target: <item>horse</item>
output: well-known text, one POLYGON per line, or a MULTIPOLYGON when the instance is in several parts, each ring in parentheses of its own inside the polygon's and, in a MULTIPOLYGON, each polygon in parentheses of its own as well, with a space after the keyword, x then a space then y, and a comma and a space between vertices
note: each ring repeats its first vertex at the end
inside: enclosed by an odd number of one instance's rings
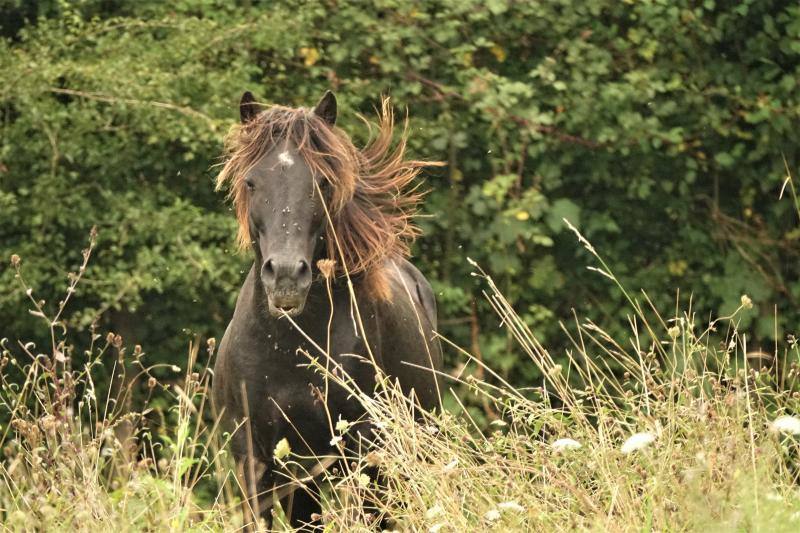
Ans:
POLYGON ((214 370, 211 398, 225 428, 233 432, 230 444, 244 492, 245 522, 261 517, 271 525, 270 496, 280 499, 293 527, 320 527, 319 487, 312 479, 290 494, 276 490, 287 474, 273 453, 284 438, 297 456, 324 456, 339 453, 331 421, 358 421, 347 435, 349 440, 368 438, 373 429, 360 402, 344 386, 331 383, 323 371, 309 363, 309 356, 322 358, 360 390, 374 396, 381 374, 391 378, 411 401, 428 411, 440 406, 438 375, 442 365, 442 349, 434 333, 437 326, 436 302, 430 283, 408 260, 411 243, 420 233, 412 221, 422 196, 414 182, 423 168, 439 163, 406 159, 407 122, 398 137, 389 98, 383 97, 375 133, 369 121, 370 141, 360 149, 337 124, 337 103, 333 92, 327 91, 313 108, 258 105, 251 92, 243 92, 239 107, 240 120, 226 137, 222 168, 217 178, 217 189, 228 187, 238 223, 238 247, 252 250, 254 260, 239 293, 232 318, 220 343, 214 370))

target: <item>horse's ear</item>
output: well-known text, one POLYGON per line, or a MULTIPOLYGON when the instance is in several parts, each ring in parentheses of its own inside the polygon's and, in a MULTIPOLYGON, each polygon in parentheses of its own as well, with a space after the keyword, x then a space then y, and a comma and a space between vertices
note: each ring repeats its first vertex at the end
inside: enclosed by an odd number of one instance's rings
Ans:
POLYGON ((240 102, 240 120, 243 125, 253 119, 257 115, 259 110, 254 97, 250 91, 245 91, 242 95, 240 102))
POLYGON ((331 126, 335 125, 337 116, 337 102, 334 93, 329 90, 328 89, 315 107, 313 112, 331 126))

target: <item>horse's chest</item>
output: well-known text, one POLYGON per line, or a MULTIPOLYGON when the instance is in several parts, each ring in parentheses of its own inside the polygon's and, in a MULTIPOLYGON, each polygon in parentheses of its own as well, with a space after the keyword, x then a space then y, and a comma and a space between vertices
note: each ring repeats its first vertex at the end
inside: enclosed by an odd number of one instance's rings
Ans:
MULTIPOLYGON (((318 453, 328 448, 331 437, 330 428, 339 418, 354 419, 360 417, 360 409, 356 400, 349 398, 347 393, 329 376, 326 384, 326 356, 316 353, 316 362, 311 361, 313 347, 300 340, 289 341, 278 339, 270 343, 262 353, 257 368, 249 368, 243 377, 248 384, 248 397, 256 431, 267 452, 282 438, 286 437, 294 450, 310 448, 313 452, 318 453)), ((351 356, 338 356, 328 362, 329 371, 339 374, 349 373, 342 360, 350 367, 355 359, 351 356)))

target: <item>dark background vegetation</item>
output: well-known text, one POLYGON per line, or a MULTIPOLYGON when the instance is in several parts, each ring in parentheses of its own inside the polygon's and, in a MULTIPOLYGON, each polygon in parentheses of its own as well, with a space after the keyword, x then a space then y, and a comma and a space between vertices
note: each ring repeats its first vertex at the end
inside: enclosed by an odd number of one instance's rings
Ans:
POLYGON ((328 87, 339 95, 340 125, 361 143, 367 134, 355 113, 370 115, 384 93, 392 96, 399 113, 409 110, 413 156, 447 161, 448 166, 428 174, 423 237, 417 244, 415 262, 430 279, 438 296, 442 333, 479 356, 519 386, 537 383, 536 369, 517 352, 482 297, 466 257, 483 265, 557 359, 567 345, 558 321, 571 321, 574 311, 604 325, 612 333, 627 330, 628 305, 609 280, 586 269, 592 260, 561 221, 566 216, 587 236, 629 288, 644 287, 661 311, 675 310, 676 289, 701 317, 731 312, 746 292, 758 308, 741 325, 752 331, 754 347, 767 349, 798 327, 800 229, 792 199, 777 200, 788 169, 796 174, 800 160, 800 5, 795 1, 458 0, 349 2, 341 1, 226 1, 0 0, 0 257, 0 336, 46 343, 46 330, 29 314, 7 258, 18 253, 36 296, 56 305, 94 225, 99 229, 98 248, 72 305, 72 341, 80 345, 86 328, 97 318, 100 330, 121 333, 127 343, 142 343, 148 362, 183 363, 190 338, 222 335, 250 258, 234 252, 235 220, 222 194, 212 191, 223 135, 236 119, 238 98, 246 88, 268 103, 311 106, 328 87))

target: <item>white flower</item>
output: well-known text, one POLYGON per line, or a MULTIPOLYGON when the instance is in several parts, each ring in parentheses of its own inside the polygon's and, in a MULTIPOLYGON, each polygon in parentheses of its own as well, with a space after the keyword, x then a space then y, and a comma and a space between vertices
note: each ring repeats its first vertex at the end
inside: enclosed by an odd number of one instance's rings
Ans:
POLYGON ((775 432, 786 434, 795 435, 800 434, 800 419, 792 416, 784 415, 774 420, 771 425, 771 429, 775 432))
POLYGON ((567 438, 561 438, 552 443, 551 446, 556 452, 562 452, 581 448, 582 444, 573 439, 567 438))
POLYGON ((336 446, 343 440, 341 436, 334 436, 330 441, 330 445, 335 447, 336 446))
POLYGON ((446 525, 443 523, 437 523, 429 528, 428 531, 430 533, 437 533, 446 525))
POLYGON ((746 295, 742 295, 740 300, 741 304, 741 306, 745 309, 752 309, 753 307, 753 303, 751 299, 746 295))
POLYGON ((500 419, 498 419, 493 421, 489 424, 496 426, 502 427, 507 426, 507 423, 504 421, 500 419))
POLYGON ((459 459, 458 458, 454 458, 453 460, 448 463, 443 467, 443 472, 448 473, 454 470, 455 470, 459 463, 459 459))
POLYGON ((656 440, 656 435, 651 432, 641 432, 632 435, 624 443, 621 448, 622 453, 627 454, 646 448, 656 440))
POLYGON ((485 519, 490 522, 493 522, 499 520, 501 515, 499 511, 495 509, 492 509, 484 514, 484 519, 485 519))
POLYGON ((425 512, 425 518, 430 520, 439 516, 443 513, 443 509, 438 503, 430 508, 425 512))
POLYGON ((498 509, 505 511, 511 511, 520 513, 525 511, 525 508, 519 504, 515 501, 506 501, 498 504, 498 509))
POLYGON ((371 479, 370 478, 367 474, 363 473, 358 476, 358 483, 359 487, 364 488, 368 487, 370 483, 371 479))

